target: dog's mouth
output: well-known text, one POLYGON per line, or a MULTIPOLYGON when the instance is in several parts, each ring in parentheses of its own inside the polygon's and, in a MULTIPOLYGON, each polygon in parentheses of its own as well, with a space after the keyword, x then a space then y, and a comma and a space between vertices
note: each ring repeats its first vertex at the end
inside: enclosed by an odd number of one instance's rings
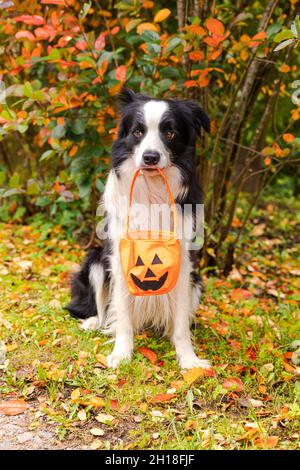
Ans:
POLYGON ((151 291, 156 291, 160 289, 165 283, 168 275, 168 272, 167 272, 161 276, 158 280, 148 280, 140 281, 135 275, 131 273, 131 276, 133 280, 137 287, 144 291, 153 290, 151 291))

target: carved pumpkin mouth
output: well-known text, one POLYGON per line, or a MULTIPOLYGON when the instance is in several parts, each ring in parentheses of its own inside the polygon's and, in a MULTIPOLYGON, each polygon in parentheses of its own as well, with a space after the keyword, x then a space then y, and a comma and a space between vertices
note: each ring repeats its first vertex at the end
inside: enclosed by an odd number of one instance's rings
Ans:
POLYGON ((146 291, 150 290, 155 291, 161 288, 164 284, 167 278, 168 274, 168 272, 167 272, 161 276, 158 280, 148 280, 140 281, 135 275, 131 273, 131 276, 134 282, 137 286, 139 288, 144 291, 146 291))

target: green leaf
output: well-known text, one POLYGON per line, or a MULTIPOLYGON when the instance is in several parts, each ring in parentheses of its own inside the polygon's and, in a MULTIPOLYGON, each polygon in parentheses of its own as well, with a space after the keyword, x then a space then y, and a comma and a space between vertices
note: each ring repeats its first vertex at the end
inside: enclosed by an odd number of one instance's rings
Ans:
POLYGON ((0 185, 2 186, 4 184, 6 177, 6 172, 4 171, 0 171, 0 185))
POLYGON ((17 128, 18 132, 21 132, 19 133, 24 134, 28 129, 28 125, 24 123, 25 124, 18 124, 17 128))
POLYGON ((277 34, 274 38, 274 42, 279 43, 283 42, 282 41, 294 38, 294 35, 292 31, 288 29, 283 29, 282 31, 277 34))
POLYGON ((81 198, 84 198, 90 195, 92 184, 92 179, 91 175, 81 175, 78 180, 77 183, 78 188, 79 190, 79 194, 81 198))
POLYGON ((274 52, 276 52, 283 49, 287 47, 296 41, 294 40, 296 39, 289 39, 282 42, 282 43, 277 46, 274 50, 274 52))
POLYGON ((162 78, 179 78, 180 76, 180 74, 177 68, 173 67, 165 67, 161 69, 160 70, 160 74, 162 78))
POLYGON ((27 183, 27 194, 30 195, 37 195, 39 192, 39 186, 36 180, 30 179, 27 183))
POLYGON ((9 187, 12 188, 17 188, 19 186, 20 180, 20 175, 18 173, 14 173, 10 178, 9 181, 9 187))
POLYGON ((31 98, 33 94, 33 90, 32 86, 30 82, 26 82, 24 85, 24 89, 23 90, 24 96, 29 97, 27 98, 31 98))
POLYGON ((56 60, 61 58, 61 51, 59 49, 53 48, 50 53, 47 57, 49 60, 56 60))
POLYGON ((72 123, 71 130, 74 134, 79 135, 84 134, 87 123, 86 121, 79 119, 74 119, 76 120, 72 123))
POLYGON ((157 84, 158 87, 160 92, 163 92, 170 88, 170 87, 173 83, 173 81, 169 79, 162 79, 164 80, 160 80, 157 84))
POLYGON ((273 35, 278 33, 281 29, 282 25, 279 23, 273 23, 268 27, 266 31, 267 37, 267 39, 270 39, 273 35))
POLYGON ((133 19, 129 21, 126 25, 126 31, 129 32, 132 30, 139 24, 144 20, 141 19, 133 19))
POLYGON ((97 178, 96 181, 96 186, 97 190, 101 193, 104 191, 105 187, 105 186, 101 179, 97 178))
POLYGON ((43 197, 39 197, 36 201, 36 205, 40 207, 44 207, 50 204, 51 203, 51 199, 47 196, 41 196, 43 197))
POLYGON ((298 14, 295 19, 295 24, 298 38, 299 36, 300 38, 300 18, 298 14))
POLYGON ((51 149, 52 150, 48 150, 44 152, 41 156, 39 160, 40 162, 49 160, 51 158, 56 154, 56 151, 51 149))
POLYGON ((157 32, 149 30, 147 30, 142 33, 141 38, 147 43, 152 42, 156 42, 160 44, 160 36, 157 32))
POLYGON ((54 127, 51 134, 54 139, 60 139, 65 136, 66 130, 64 125, 58 125, 54 127))
POLYGON ((173 37, 172 39, 168 41, 168 45, 166 49, 167 54, 168 53, 172 51, 178 46, 183 43, 181 39, 177 37, 173 37))

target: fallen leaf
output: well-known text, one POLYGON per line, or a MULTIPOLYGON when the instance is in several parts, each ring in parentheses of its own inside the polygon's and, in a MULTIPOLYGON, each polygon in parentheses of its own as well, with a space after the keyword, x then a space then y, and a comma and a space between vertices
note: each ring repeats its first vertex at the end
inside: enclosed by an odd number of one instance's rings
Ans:
POLYGON ((103 436, 105 433, 102 429, 98 428, 92 428, 91 430, 90 428, 90 433, 95 436, 103 436))
POLYGON ((231 377, 229 378, 228 378, 223 382, 222 387, 227 390, 238 392, 242 391, 244 388, 243 384, 239 378, 231 377))
POLYGON ((91 443, 90 448, 91 450, 95 450, 99 449, 103 447, 103 442, 101 440, 97 439, 96 439, 91 443))
POLYGON ((117 410, 119 406, 119 403, 117 399, 111 399, 109 403, 110 403, 110 408, 114 410, 117 410))
POLYGON ((239 404, 244 407, 252 407, 257 408, 265 405, 264 404, 261 400, 259 400, 248 398, 242 398, 239 400, 239 404))
POLYGON ((157 361, 157 356, 155 352, 149 349, 144 347, 140 347, 139 349, 138 347, 138 351, 146 357, 151 363, 151 364, 155 365, 157 361))
POLYGON ((254 441, 255 445, 263 449, 270 449, 276 447, 277 443, 278 445, 279 437, 277 436, 272 436, 265 438, 261 437, 263 436, 259 436, 254 439, 254 441))
POLYGON ((77 414, 77 415, 80 421, 85 421, 87 417, 86 414, 85 410, 84 409, 80 410, 77 414))
POLYGON ((96 416, 95 415, 95 419, 99 422, 103 424, 111 425, 116 420, 114 416, 107 414, 106 414, 101 413, 96 416))
POLYGON ((255 434, 256 434, 260 431, 256 428, 252 428, 237 439, 235 440, 240 441, 247 441, 253 438, 255 434))
POLYGON ((153 402, 154 402, 158 403, 169 402, 177 396, 173 393, 167 393, 165 394, 158 394, 154 397, 153 402))
POLYGON ((24 400, 20 399, 12 399, 14 400, 0 401, 0 413, 5 414, 3 415, 13 416, 24 413, 29 407, 29 406, 24 400))
POLYGON ((17 264, 21 269, 21 270, 25 271, 31 269, 32 267, 32 261, 26 260, 20 260, 22 261, 18 261, 17 264))
POLYGON ((98 362, 103 368, 107 368, 107 358, 104 354, 100 353, 98 353, 97 355, 96 353, 96 358, 98 362))
POLYGON ((152 420, 155 422, 161 422, 165 420, 165 417, 161 411, 157 410, 153 410, 152 412, 151 410, 152 420))
POLYGON ((204 376, 204 369, 200 368, 193 368, 187 371, 182 373, 185 382, 189 384, 187 385, 190 385, 198 379, 204 376))

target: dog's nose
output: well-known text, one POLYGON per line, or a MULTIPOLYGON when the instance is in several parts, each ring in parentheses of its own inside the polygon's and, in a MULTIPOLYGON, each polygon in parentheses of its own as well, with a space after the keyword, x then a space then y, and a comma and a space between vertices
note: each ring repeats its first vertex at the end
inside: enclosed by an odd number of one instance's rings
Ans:
POLYGON ((145 151, 143 155, 143 161, 144 165, 149 166, 155 165, 159 162, 160 158, 160 156, 159 152, 155 151, 147 150, 149 151, 145 151))

